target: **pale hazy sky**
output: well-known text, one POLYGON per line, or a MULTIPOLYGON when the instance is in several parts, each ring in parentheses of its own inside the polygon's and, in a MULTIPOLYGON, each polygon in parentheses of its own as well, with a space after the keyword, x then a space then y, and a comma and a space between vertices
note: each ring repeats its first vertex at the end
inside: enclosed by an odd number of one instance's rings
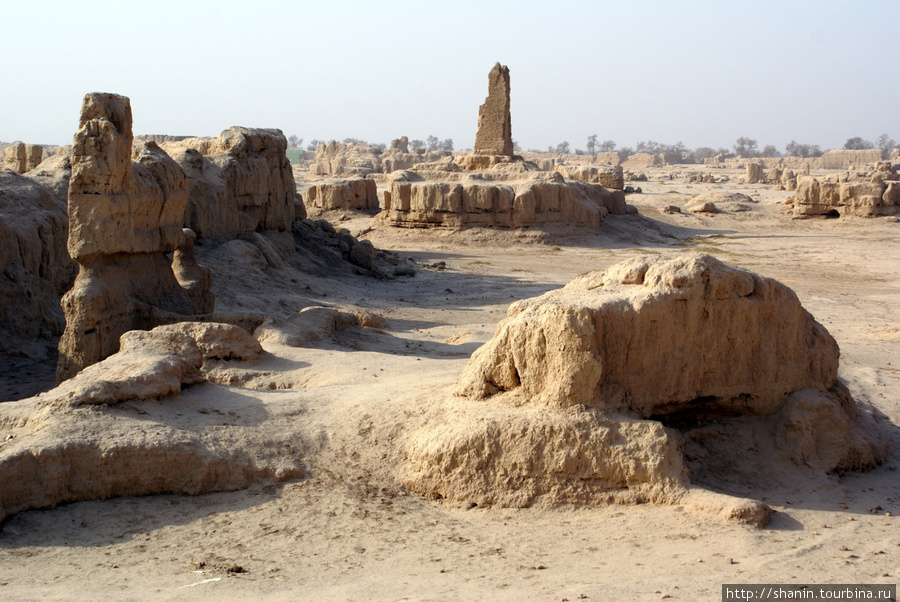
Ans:
POLYGON ((458 150, 473 145, 478 109, 487 92, 487 73, 497 61, 511 68, 513 138, 524 148, 545 148, 565 140, 582 149, 590 133, 628 147, 642 140, 729 148, 740 135, 783 149, 790 140, 835 149, 853 135, 873 140, 885 132, 900 141, 900 0, 615 1, 545 0, 354 1, 194 0, 167 1, 0 0, 0 140, 70 145, 83 95, 92 91, 116 92, 131 97, 136 133, 212 136, 232 125, 275 127, 308 140, 355 138, 384 143, 400 136, 452 138, 458 150))

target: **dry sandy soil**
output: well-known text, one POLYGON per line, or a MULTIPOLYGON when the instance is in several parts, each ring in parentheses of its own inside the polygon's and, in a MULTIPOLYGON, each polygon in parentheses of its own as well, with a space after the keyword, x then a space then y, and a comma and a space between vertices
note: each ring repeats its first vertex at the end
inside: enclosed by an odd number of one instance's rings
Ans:
POLYGON ((450 232, 395 230, 368 215, 355 215, 341 224, 355 233, 374 227, 366 235, 376 246, 416 260, 418 275, 385 282, 365 277, 322 278, 309 276, 293 285, 261 275, 235 274, 215 281, 219 311, 265 311, 287 315, 310 303, 367 308, 384 316, 390 327, 383 332, 352 330, 309 348, 268 345, 269 355, 242 388, 208 384, 190 387, 176 398, 116 405, 105 412, 149 431, 160 425, 193 428, 268 429, 303 457, 307 478, 231 492, 189 496, 164 495, 82 502, 19 513, 0 524, 0 599, 282 599, 719 600, 722 583, 896 583, 900 570, 900 482, 897 427, 890 426, 891 455, 884 465, 868 473, 788 481, 761 469, 745 476, 710 470, 700 484, 731 494, 765 500, 776 512, 770 525, 760 530, 675 506, 538 507, 522 509, 453 507, 407 492, 397 484, 395 473, 406 435, 446 403, 452 385, 476 347, 489 339, 510 302, 560 287, 580 273, 603 268, 636 255, 701 250, 787 284, 841 345, 841 376, 857 399, 870 401, 896 425, 900 417, 900 225, 883 219, 791 220, 780 203, 790 194, 762 186, 687 184, 684 178, 657 180, 662 171, 646 170, 652 181, 639 183, 644 194, 628 196, 640 214, 610 217, 599 231, 450 232), (749 210, 706 215, 660 213, 666 204, 685 206, 692 195, 714 190, 734 190, 752 195, 749 210), (444 261, 446 270, 426 267, 444 261))

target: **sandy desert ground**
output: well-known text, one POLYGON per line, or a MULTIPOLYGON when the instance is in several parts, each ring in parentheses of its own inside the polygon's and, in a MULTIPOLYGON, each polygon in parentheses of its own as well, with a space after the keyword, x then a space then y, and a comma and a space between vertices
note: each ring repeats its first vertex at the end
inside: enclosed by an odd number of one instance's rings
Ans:
MULTIPOLYGON (((267 345, 268 356, 242 387, 202 384, 163 400, 117 404, 104 413, 150 431, 163 427, 228 429, 250 440, 263 430, 302 457, 307 477, 233 492, 188 496, 164 495, 74 503, 16 514, 0 524, 0 599, 249 599, 426 600, 449 599, 534 600, 718 600, 723 583, 896 583, 900 568, 898 428, 887 426, 892 451, 887 463, 871 472, 792 481, 761 467, 741 475, 710 471, 699 483, 725 493, 765 500, 776 512, 769 526, 759 529, 673 505, 504 508, 458 507, 412 494, 398 485, 395 475, 406 435, 439 412, 472 352, 489 338, 511 302, 560 287, 578 275, 639 255, 701 251, 786 283, 839 342, 842 353, 840 375, 857 399, 870 402, 897 426, 900 415, 900 224, 881 219, 790 219, 781 203, 791 194, 761 185, 687 183, 684 172, 672 180, 658 180, 666 170, 649 170, 642 194, 627 197, 640 214, 608 217, 599 232, 574 229, 511 232, 399 230, 365 214, 348 214, 341 225, 416 264, 417 275, 384 282, 363 276, 319 277, 285 273, 275 275, 218 264, 214 253, 200 248, 197 256, 216 270, 215 291, 218 311, 262 311, 289 315, 309 303, 368 309, 388 319, 385 331, 353 329, 308 348, 267 345), (712 190, 735 190, 752 196, 749 210, 714 214, 663 214, 660 209, 712 190)), ((340 213, 325 216, 337 224, 340 213)))

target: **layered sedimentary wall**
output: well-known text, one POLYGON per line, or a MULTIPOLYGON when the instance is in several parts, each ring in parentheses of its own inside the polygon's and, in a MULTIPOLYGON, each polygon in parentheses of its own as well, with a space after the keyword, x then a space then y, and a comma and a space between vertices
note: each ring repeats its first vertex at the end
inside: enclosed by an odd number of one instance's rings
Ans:
POLYGON ((531 178, 504 182, 473 179, 466 181, 434 181, 418 178, 411 172, 394 179, 385 195, 383 210, 391 225, 410 227, 442 227, 485 226, 515 228, 539 224, 558 223, 577 224, 595 227, 610 213, 625 213, 624 193, 608 190, 600 186, 573 180, 566 180, 558 173, 540 174, 531 178))

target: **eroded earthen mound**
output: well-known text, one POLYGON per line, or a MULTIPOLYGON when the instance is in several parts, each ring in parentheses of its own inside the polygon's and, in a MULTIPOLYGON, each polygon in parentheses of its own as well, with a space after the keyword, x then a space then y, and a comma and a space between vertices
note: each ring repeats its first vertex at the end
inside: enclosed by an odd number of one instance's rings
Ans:
MULTIPOLYGON (((674 501, 686 494, 689 484, 681 450, 684 438, 699 446, 690 433, 666 427, 715 420, 736 429, 753 430, 755 438, 769 438, 770 459, 825 472, 870 467, 883 460, 883 446, 868 414, 860 409, 837 378, 839 351, 835 340, 802 306, 792 290, 771 279, 725 264, 706 254, 691 254, 675 257, 640 258, 579 277, 564 288, 513 304, 491 340, 476 352, 459 379, 449 413, 411 438, 405 482, 414 490, 449 499, 520 506, 539 501, 674 501)), ((765 522, 766 509, 752 505, 737 513, 750 523, 765 522)), ((743 450, 726 446, 716 452, 740 457, 743 450)))
MULTIPOLYGON (((207 382, 230 384, 237 372, 264 353, 258 341, 243 328, 223 323, 184 322, 160 326, 149 331, 132 330, 123 334, 119 352, 90 366, 55 389, 37 397, 9 404, 0 415, 0 428, 8 436, 0 454, 0 519, 24 509, 52 507, 63 502, 123 496, 168 493, 194 494, 241 489, 260 481, 279 481, 304 475, 300 453, 290 446, 302 447, 295 432, 287 435, 253 427, 253 412, 248 416, 230 416, 227 424, 180 420, 162 407, 173 402, 185 413, 190 402, 179 396, 187 386, 207 382), (161 404, 148 404, 136 412, 116 404, 159 399, 161 404), (246 420, 245 424, 232 424, 233 420, 246 420)), ((227 405, 230 393, 224 387, 214 402, 218 412, 227 405)))

